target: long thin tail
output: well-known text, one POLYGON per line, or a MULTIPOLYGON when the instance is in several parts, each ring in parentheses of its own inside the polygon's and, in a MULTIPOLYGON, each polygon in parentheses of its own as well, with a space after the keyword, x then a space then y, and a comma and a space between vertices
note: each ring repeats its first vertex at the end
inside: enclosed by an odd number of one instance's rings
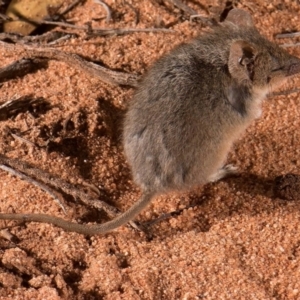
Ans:
POLYGON ((90 235, 103 234, 108 232, 120 226, 125 224, 131 220, 140 212, 145 208, 154 196, 154 193, 144 193, 141 197, 133 206, 123 213, 118 216, 112 220, 102 224, 92 225, 79 224, 64 220, 60 218, 44 214, 0 214, 0 219, 7 220, 19 220, 27 222, 33 222, 48 223, 54 225, 63 229, 67 231, 75 232, 86 235, 90 235))

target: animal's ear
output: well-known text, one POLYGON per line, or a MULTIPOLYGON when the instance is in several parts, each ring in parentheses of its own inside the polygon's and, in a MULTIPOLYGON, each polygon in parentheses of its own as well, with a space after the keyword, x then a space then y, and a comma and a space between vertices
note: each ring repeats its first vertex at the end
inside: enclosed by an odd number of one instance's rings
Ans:
POLYGON ((231 76, 241 82, 245 80, 253 80, 254 72, 254 63, 257 52, 252 45, 247 42, 242 40, 239 40, 232 43, 230 49, 228 64, 229 74, 230 72, 231 76))
POLYGON ((226 18, 226 21, 228 21, 238 26, 242 27, 246 26, 250 27, 254 27, 254 25, 252 17, 247 11, 235 8, 231 10, 230 10, 226 18))

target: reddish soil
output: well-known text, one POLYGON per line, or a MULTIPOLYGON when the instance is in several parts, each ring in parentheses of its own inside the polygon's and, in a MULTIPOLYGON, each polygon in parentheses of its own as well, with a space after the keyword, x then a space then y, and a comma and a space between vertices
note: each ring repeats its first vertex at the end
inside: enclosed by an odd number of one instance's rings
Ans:
MULTIPOLYGON (((273 191, 275 177, 289 173, 300 174, 300 123, 299 92, 268 96, 262 117, 251 126, 231 151, 228 161, 238 166, 241 172, 239 176, 201 187, 189 193, 159 196, 136 220, 145 223, 173 210, 181 212, 151 226, 149 234, 138 232, 127 225, 103 236, 87 237, 46 224, 0 221, 1 228, 6 228, 20 240, 15 242, 0 238, 0 299, 228 299, 300 299, 300 200, 287 201, 277 198, 273 191)), ((130 170, 123 156, 120 134, 122 118, 133 92, 133 88, 110 86, 59 61, 49 61, 48 66, 25 76, 5 82, 1 87, 0 102, 30 95, 34 98, 42 98, 50 104, 45 108, 22 112, 0 123, 0 152, 10 157, 17 157, 77 185, 88 183, 100 187, 105 193, 102 199, 124 211, 140 197, 138 189, 131 180, 130 170), (11 136, 11 131, 41 147, 35 147, 11 136), (63 122, 69 118, 69 126, 62 131, 63 122)), ((88 0, 71 11, 66 17, 79 26, 91 20, 94 27, 137 27, 141 28, 164 27, 174 29, 176 33, 134 33, 122 36, 95 37, 87 40, 83 34, 55 45, 57 49, 78 54, 95 61, 100 61, 109 68, 141 75, 155 60, 181 42, 186 41, 207 29, 201 22, 190 22, 179 9, 159 1, 134 0, 124 1, 105 0, 114 13, 110 25, 105 22, 106 13, 101 5, 88 0), (139 12, 139 23, 135 25, 136 17, 134 9, 139 12)), ((48 193, 0 170, 0 212, 28 212, 45 213, 81 223, 101 223, 105 215, 66 196, 67 216, 48 193)), ((274 38, 275 34, 287 31, 300 31, 300 1, 269 1, 254 0, 234 2, 236 6, 250 11, 260 32, 277 43, 299 42, 298 38, 281 40, 274 38)), ((222 0, 208 1, 184 1, 203 16, 223 11, 226 3, 222 0)), ((17 55, 1 49, 1 67, 21 58, 17 55)), ((300 86, 300 76, 290 81, 282 90, 290 91, 300 86)), ((288 51, 300 57, 300 47, 290 47, 288 51)))

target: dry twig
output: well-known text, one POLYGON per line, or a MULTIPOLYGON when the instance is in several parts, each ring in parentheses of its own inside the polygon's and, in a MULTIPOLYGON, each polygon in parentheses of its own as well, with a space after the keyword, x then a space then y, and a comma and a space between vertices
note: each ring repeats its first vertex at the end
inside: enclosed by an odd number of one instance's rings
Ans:
POLYGON ((24 57, 29 58, 43 58, 52 59, 64 62, 78 69, 83 71, 92 76, 98 78, 103 81, 110 84, 116 85, 120 85, 137 86, 137 82, 139 78, 138 75, 121 72, 114 71, 85 60, 78 55, 71 53, 67 53, 51 48, 33 47, 24 45, 16 44, 11 44, 0 41, 0 46, 9 51, 20 52, 24 57))
POLYGON ((148 33, 157 32, 174 33, 175 31, 171 29, 163 28, 121 28, 107 29, 103 29, 93 28, 89 33, 89 35, 96 36, 118 35, 121 35, 138 32, 143 32, 148 33))
MULTIPOLYGON (((14 176, 16 176, 38 187, 49 194, 59 205, 65 214, 66 214, 66 210, 62 202, 64 202, 61 196, 55 191, 48 186, 33 179, 33 178, 26 175, 12 168, 7 166, 8 165, 2 164, 0 162, 0 169, 1 169, 9 173, 14 176)), ((1 157, 0 160, 1 162, 1 157)))
POLYGON ((58 44, 63 41, 65 41, 71 38, 72 36, 71 34, 67 34, 59 38, 56 38, 58 39, 52 41, 47 44, 51 46, 58 44))
POLYGON ((46 43, 50 43, 66 37, 70 38, 72 36, 77 36, 74 34, 70 34, 65 32, 59 31, 53 31, 51 32, 47 32, 41 35, 33 36, 22 36, 18 34, 12 33, 0 33, 0 40, 5 41, 11 41, 15 43, 26 44, 31 43, 35 44, 46 43))
POLYGON ((14 139, 26 144, 30 147, 34 148, 38 147, 37 145, 30 141, 12 132, 10 132, 11 135, 14 139))
MULTIPOLYGON (((2 168, 2 165, 7 166, 12 169, 16 172, 21 173, 27 177, 22 178, 31 182, 30 179, 37 178, 45 184, 49 185, 61 190, 67 194, 72 195, 75 199, 79 199, 85 204, 100 210, 104 210, 110 217, 115 217, 119 213, 116 208, 104 202, 97 199, 90 199, 89 195, 83 191, 74 187, 74 186, 69 183, 50 174, 40 169, 34 167, 24 162, 17 159, 12 158, 8 158, 8 157, 0 153, 0 168, 2 168)), ((17 176, 19 174, 14 174, 17 176)))
MULTIPOLYGON (((34 24, 39 25, 51 25, 58 26, 66 28, 71 28, 73 29, 86 31, 88 36, 98 36, 119 35, 123 35, 131 33, 140 32, 159 32, 174 33, 175 31, 171 29, 163 28, 111 28, 113 29, 107 28, 92 28, 90 24, 88 24, 85 26, 79 26, 72 24, 64 22, 59 21, 39 20, 41 21, 35 20, 26 19, 26 21, 29 21, 34 24)), ((11 20, 13 21, 20 20, 20 21, 24 20, 20 18, 18 19, 11 20)))
POLYGON ((285 91, 273 92, 268 96, 270 97, 284 95, 288 95, 288 94, 300 92, 300 88, 294 88, 296 89, 287 90, 285 91))
MULTIPOLYGON (((65 210, 58 197, 56 196, 58 193, 48 186, 49 185, 59 189, 68 194, 73 196, 75 199, 79 199, 88 206, 95 208, 99 210, 104 210, 110 218, 115 218, 120 214, 119 210, 112 206, 104 202, 97 199, 90 199, 89 195, 84 192, 82 188, 77 188, 69 183, 46 172, 40 169, 32 167, 26 163, 21 161, 17 159, 9 158, 1 154, 0 155, 0 169, 7 171, 11 174, 23 179, 49 193, 60 205, 65 213, 65 210), (44 182, 42 183, 34 179, 33 179, 35 176, 39 180, 44 182)), ((128 223, 134 228, 138 230, 142 230, 133 220, 128 223)), ((29 216, 25 214, 10 214, 16 216, 14 220, 18 219, 18 215, 23 221, 25 216, 29 216)), ((9 215, 5 214, 0 214, 2 219, 10 219, 9 215)), ((50 219, 62 219, 57 218, 46 215, 46 219, 50 217, 50 219)))
POLYGON ((285 33, 277 34, 275 37, 279 39, 282 38, 291 38, 298 37, 300 36, 300 32, 295 32, 291 33, 285 33))
POLYGON ((9 242, 16 243, 19 241, 17 237, 10 232, 9 233, 8 229, 4 229, 0 230, 0 236, 5 239, 9 241, 9 242))
POLYGON ((163 28, 111 28, 113 29, 107 28, 93 28, 89 25, 83 26, 79 26, 64 22, 50 21, 48 21, 44 20, 37 23, 40 25, 44 24, 49 25, 54 25, 62 27, 75 29, 78 30, 82 30, 87 32, 87 36, 99 36, 120 35, 124 35, 137 32, 143 32, 148 33, 157 32, 174 33, 175 31, 171 29, 163 28))
POLYGON ((100 0, 94 0, 94 2, 101 5, 105 10, 107 14, 106 21, 106 23, 109 23, 111 21, 112 17, 111 10, 109 6, 104 2, 100 0))
POLYGON ((218 22, 213 18, 209 18, 199 14, 195 15, 191 15, 189 20, 191 24, 195 19, 199 19, 203 24, 210 26, 216 25, 218 22))
POLYGON ((10 64, 4 67, 0 68, 0 82, 4 82, 10 79, 23 76, 27 74, 45 66, 45 61, 44 59, 40 59, 34 58, 36 59, 21 59, 10 64))
POLYGON ((289 43, 281 44, 280 47, 285 48, 295 47, 299 47, 300 45, 299 41, 298 43, 289 43))
POLYGON ((197 15, 197 12, 188 6, 183 3, 179 0, 163 0, 166 1, 172 4, 186 13, 186 14, 191 15, 197 15))
POLYGON ((70 11, 81 2, 83 2, 83 0, 77 0, 72 3, 61 12, 60 15, 61 16, 66 14, 70 11))
POLYGON ((32 95, 25 95, 27 96, 23 96, 16 99, 10 100, 0 104, 0 121, 1 121, 5 120, 15 115, 20 112, 27 111, 29 107, 36 107, 43 104, 49 105, 47 104, 49 103, 42 98, 38 98, 34 99, 32 95))

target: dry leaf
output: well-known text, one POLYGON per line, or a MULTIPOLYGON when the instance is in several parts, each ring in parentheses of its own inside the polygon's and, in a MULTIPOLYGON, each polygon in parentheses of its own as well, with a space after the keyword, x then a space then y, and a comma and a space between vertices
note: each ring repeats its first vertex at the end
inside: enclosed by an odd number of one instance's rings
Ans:
POLYGON ((60 6, 64 1, 62 0, 12 0, 6 11, 6 15, 16 21, 9 21, 4 23, 4 32, 15 33, 24 35, 28 35, 38 27, 39 25, 31 21, 40 21, 49 16, 49 11, 55 13, 60 6), (29 19, 30 21, 25 21, 29 19), (18 20, 22 19, 22 21, 18 20))

